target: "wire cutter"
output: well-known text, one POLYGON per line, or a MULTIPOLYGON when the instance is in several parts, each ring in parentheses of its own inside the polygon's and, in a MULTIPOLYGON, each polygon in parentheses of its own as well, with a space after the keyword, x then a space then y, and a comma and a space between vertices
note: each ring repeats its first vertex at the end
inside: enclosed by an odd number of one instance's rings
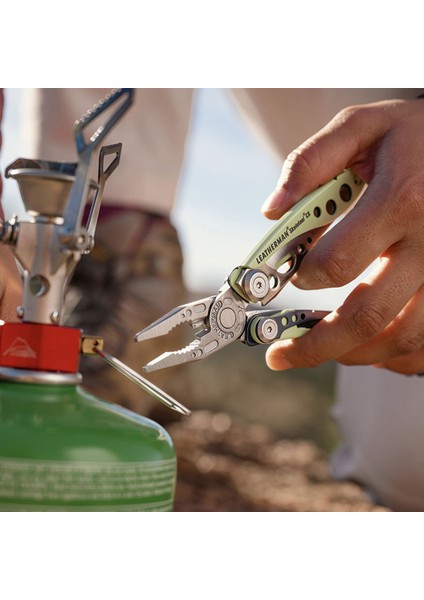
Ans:
POLYGON ((187 323, 196 329, 195 339, 183 349, 164 353, 143 367, 145 373, 203 359, 237 340, 249 345, 269 344, 278 340, 301 337, 329 313, 325 311, 311 310, 272 310, 263 308, 277 296, 300 266, 303 259, 328 226, 353 206, 365 187, 365 183, 350 170, 345 171, 306 196, 281 218, 276 223, 239 266, 232 271, 216 295, 201 299, 175 308, 135 335, 135 341, 139 342, 165 335, 176 326, 187 323), (248 307, 256 304, 260 307, 248 307))

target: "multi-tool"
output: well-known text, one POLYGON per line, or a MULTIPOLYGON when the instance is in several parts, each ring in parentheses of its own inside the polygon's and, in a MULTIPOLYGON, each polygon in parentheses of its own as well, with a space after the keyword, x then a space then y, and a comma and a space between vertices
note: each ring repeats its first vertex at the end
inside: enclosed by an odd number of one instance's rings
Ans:
POLYGON ((302 336, 327 315, 329 311, 307 310, 275 310, 263 308, 277 296, 299 268, 303 260, 318 239, 333 222, 352 207, 363 191, 366 184, 349 169, 306 196, 281 217, 240 265, 231 272, 217 294, 175 308, 135 335, 135 341, 139 342, 165 335, 176 326, 187 323, 196 329, 194 340, 183 349, 163 353, 142 368, 148 372, 203 359, 237 340, 251 346, 302 336))

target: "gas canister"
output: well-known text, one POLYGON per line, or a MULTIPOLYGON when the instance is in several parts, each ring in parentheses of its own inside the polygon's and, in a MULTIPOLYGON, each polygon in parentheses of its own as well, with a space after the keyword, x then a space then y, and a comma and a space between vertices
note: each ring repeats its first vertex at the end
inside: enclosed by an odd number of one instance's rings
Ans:
POLYGON ((155 422, 115 405, 107 403, 86 392, 79 384, 75 376, 0 368, 0 511, 172 511, 176 474, 176 459, 172 441, 166 431, 155 422))

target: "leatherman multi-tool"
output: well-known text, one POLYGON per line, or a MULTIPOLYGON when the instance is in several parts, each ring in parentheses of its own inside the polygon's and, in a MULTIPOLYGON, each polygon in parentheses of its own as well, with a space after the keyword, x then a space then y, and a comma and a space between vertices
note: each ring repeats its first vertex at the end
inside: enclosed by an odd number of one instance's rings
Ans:
POLYGON ((197 330, 194 341, 183 349, 164 353, 143 367, 144 371, 148 372, 203 359, 237 340, 251 346, 259 344, 269 344, 279 340, 301 337, 329 313, 325 311, 309 310, 272 310, 263 308, 277 296, 299 268, 304 258, 324 231, 339 217, 350 209, 359 197, 365 186, 364 182, 348 169, 344 172, 305 197, 300 201, 277 222, 239 266, 232 271, 216 295, 212 296, 177 307, 135 335, 135 341, 139 342, 165 335, 176 326, 187 323, 197 330))

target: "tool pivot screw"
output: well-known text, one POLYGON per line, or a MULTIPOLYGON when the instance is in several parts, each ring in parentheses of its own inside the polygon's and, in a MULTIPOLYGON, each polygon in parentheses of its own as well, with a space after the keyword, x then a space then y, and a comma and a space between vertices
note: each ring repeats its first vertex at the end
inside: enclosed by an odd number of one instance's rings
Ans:
POLYGON ((245 290, 247 293, 255 298, 260 299, 264 298, 269 292, 269 282, 267 276, 263 272, 256 270, 252 270, 246 274, 244 281, 245 290))
POLYGON ((275 321, 271 319, 266 319, 259 322, 257 330, 258 337, 265 343, 273 341, 276 339, 278 332, 278 327, 275 321))

